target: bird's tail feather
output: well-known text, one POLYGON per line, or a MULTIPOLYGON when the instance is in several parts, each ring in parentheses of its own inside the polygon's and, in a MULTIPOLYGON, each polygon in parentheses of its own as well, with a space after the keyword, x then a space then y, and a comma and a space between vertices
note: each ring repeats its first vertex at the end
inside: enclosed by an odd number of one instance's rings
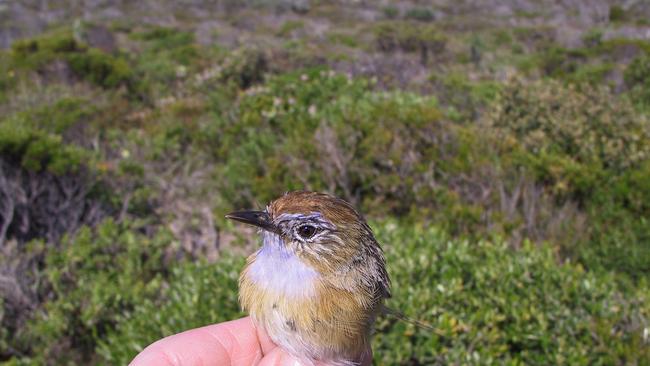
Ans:
POLYGON ((422 329, 431 331, 440 336, 446 336, 445 332, 431 325, 416 319, 407 316, 403 313, 397 310, 388 307, 384 305, 383 308, 383 314, 393 317, 397 319, 413 325, 422 329))

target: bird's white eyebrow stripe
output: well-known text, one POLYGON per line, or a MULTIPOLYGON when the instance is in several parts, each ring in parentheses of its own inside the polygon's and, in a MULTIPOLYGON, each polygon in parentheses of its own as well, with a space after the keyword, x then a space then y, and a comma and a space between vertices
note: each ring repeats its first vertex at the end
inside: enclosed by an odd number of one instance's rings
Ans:
POLYGON ((295 219, 306 219, 322 217, 321 213, 316 212, 312 212, 308 214, 296 213, 284 213, 278 216, 277 220, 281 221, 295 219))
POLYGON ((296 220, 296 219, 301 220, 307 220, 316 223, 321 224, 321 225, 334 230, 335 227, 329 220, 325 219, 321 213, 317 212, 312 212, 307 214, 295 213, 283 213, 277 217, 276 222, 296 220))

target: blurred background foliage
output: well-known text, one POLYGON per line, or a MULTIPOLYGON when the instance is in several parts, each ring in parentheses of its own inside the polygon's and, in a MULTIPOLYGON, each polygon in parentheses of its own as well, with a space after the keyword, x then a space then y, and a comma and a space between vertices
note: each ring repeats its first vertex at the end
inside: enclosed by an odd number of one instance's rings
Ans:
POLYGON ((0 214, 0 363, 11 365, 125 364, 155 339, 186 329, 242 316, 237 303, 237 277, 244 258, 258 246, 254 231, 225 222, 223 215, 234 209, 259 208, 285 191, 301 189, 327 191, 354 203, 368 218, 385 250, 395 291, 389 305, 438 329, 435 333, 388 317, 379 319, 374 344, 376 364, 645 365, 650 363, 650 44, 650 9, 644 1, 506 2, 401 1, 359 2, 294 1, 195 1, 182 4, 163 0, 135 5, 118 2, 39 1, 37 6, 17 4, 0 8, 0 214))

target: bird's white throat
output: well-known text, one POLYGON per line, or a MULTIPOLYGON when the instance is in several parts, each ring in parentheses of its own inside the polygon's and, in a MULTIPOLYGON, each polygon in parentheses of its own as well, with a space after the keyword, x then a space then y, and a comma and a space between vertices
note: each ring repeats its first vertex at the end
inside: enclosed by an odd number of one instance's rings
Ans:
POLYGON ((263 247, 257 252, 255 260, 249 268, 248 274, 253 281, 261 287, 289 297, 297 298, 310 297, 314 295, 315 291, 315 282, 319 275, 313 268, 306 264, 298 257, 293 253, 286 249, 281 237, 274 233, 263 231, 263 247))

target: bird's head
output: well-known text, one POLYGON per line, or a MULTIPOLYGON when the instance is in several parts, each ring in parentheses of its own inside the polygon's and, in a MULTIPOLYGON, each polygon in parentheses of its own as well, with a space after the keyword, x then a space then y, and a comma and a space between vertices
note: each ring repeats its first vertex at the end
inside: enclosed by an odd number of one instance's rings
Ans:
POLYGON ((240 211, 227 214, 227 218, 260 228, 264 239, 264 246, 285 252, 289 255, 295 255, 322 274, 333 272, 353 261, 365 252, 366 246, 377 246, 371 230, 364 220, 349 203, 333 196, 321 193, 301 191, 288 193, 270 203, 264 211, 240 211))

